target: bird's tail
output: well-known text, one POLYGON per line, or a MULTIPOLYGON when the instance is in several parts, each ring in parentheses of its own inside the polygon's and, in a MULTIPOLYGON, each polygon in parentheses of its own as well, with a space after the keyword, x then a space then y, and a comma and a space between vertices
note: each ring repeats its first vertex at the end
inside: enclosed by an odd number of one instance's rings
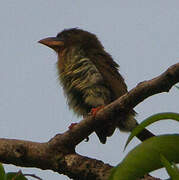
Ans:
MULTIPOLYGON (((154 136, 156 136, 148 130, 146 129, 144 129, 144 130, 140 132, 137 136, 137 138, 141 141, 143 141, 154 136)), ((138 124, 138 123, 137 122, 137 124, 138 124)))
MULTIPOLYGON (((125 120, 121 121, 119 121, 120 123, 119 122, 118 126, 121 131, 131 132, 135 127, 139 125, 134 116, 135 115, 131 113, 125 120)), ((144 130, 140 132, 137 136, 138 139, 142 141, 143 141, 151 137, 156 136, 148 130, 146 129, 144 129, 144 130)))
MULTIPOLYGON (((113 123, 108 123, 104 125, 104 123, 99 129, 98 127, 95 131, 101 143, 105 144, 106 142, 107 137, 111 137, 114 132, 117 126, 121 131, 127 132, 131 132, 138 124, 135 118, 134 117, 134 113, 132 113, 126 117, 125 116, 121 116, 124 118, 119 118, 118 116, 117 124, 113 123)), ((156 136, 148 130, 146 129, 145 129, 137 135, 137 138, 142 141, 143 141, 151 137, 156 136)))

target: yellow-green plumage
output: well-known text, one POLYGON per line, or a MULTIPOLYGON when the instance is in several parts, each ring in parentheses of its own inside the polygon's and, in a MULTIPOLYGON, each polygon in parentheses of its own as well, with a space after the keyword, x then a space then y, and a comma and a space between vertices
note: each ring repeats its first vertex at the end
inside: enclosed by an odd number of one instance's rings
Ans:
MULTIPOLYGON (((69 107, 78 115, 82 115, 84 116, 88 114, 92 108, 107 104, 111 101, 111 94, 109 90, 105 85, 104 80, 102 76, 94 65, 92 61, 84 55, 83 51, 77 48, 76 48, 68 50, 63 57, 64 59, 57 62, 64 61, 66 62, 64 66, 62 72, 58 67, 59 78, 64 90, 65 94, 66 94, 69 107)), ((57 63, 57 67, 59 66, 57 63)))
MULTIPOLYGON (((43 39, 39 42, 53 49, 57 52, 58 56, 57 69, 58 69, 59 79, 66 95, 69 107, 78 115, 86 116, 91 110, 93 108, 106 105, 118 98, 127 92, 127 87, 125 83, 123 78, 118 71, 118 65, 112 58, 104 49, 102 45, 95 35, 86 31, 78 29, 73 28, 60 32, 56 37, 52 37, 43 39)), ((95 131, 99 138, 102 143, 105 143, 107 137, 112 135, 116 127, 124 131, 131 131, 138 124, 134 118, 135 112, 136 111, 132 110, 128 113, 120 114, 120 117, 116 116, 114 121, 112 121, 113 123, 108 122, 107 124, 100 124, 100 127, 96 127, 95 131)), ((138 135, 139 139, 144 140, 154 135, 145 129, 143 132, 138 135)))

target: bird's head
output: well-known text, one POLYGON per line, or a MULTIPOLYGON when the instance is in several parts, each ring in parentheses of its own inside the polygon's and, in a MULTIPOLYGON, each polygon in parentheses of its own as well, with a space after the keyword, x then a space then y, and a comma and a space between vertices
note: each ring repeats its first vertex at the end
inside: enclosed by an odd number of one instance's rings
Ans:
POLYGON ((100 42, 94 34, 90 33, 90 32, 75 28, 71 28, 73 29, 66 29, 59 33, 58 33, 56 37, 50 37, 40 40, 39 43, 43 44, 51 48, 57 52, 58 53, 60 53, 63 49, 77 47, 81 48, 88 51, 91 49, 98 49, 102 50, 103 48, 102 44, 100 42))

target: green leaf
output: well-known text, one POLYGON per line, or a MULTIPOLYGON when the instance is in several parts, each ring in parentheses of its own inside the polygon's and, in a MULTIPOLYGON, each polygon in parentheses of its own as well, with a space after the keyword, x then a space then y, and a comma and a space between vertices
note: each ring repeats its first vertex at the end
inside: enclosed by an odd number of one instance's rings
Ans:
POLYGON ((108 180, 113 180, 114 179, 114 175, 117 169, 117 167, 115 167, 111 169, 111 172, 109 177, 108 180))
POLYGON ((134 136, 138 135, 144 128, 151 124, 160 120, 165 120, 172 119, 178 121, 179 121, 179 114, 177 113, 170 112, 167 112, 163 113, 159 113, 151 116, 146 119, 140 124, 135 128, 133 130, 128 138, 125 146, 124 149, 125 151, 125 149, 134 136))
POLYGON ((179 179, 179 170, 176 165, 172 165, 161 153, 160 157, 161 155, 161 161, 162 163, 165 167, 168 173, 173 180, 175 180, 179 179))
POLYGON ((29 180, 20 172, 22 171, 18 172, 10 172, 6 174, 6 180, 13 180, 11 179, 16 180, 29 180))
POLYGON ((5 180, 5 171, 3 166, 1 162, 0 164, 0 180, 5 180))
POLYGON ((178 144, 179 140, 179 135, 173 134, 175 135, 166 135, 156 136, 146 140, 131 151, 128 154, 124 159, 117 167, 113 173, 112 179, 109 180, 135 180, 135 179, 143 177, 143 175, 148 173, 152 171, 163 167, 163 165, 160 159, 160 155, 162 154, 163 155, 171 162, 179 163, 179 148, 178 144))

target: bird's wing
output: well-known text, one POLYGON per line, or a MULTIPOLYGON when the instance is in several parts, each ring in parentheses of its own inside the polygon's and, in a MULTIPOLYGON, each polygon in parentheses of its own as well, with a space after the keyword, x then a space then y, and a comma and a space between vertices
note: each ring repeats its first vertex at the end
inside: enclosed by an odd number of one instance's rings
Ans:
POLYGON ((127 92, 127 87, 122 76, 119 74, 118 69, 119 66, 113 60, 110 55, 106 54, 99 54, 92 57, 90 59, 99 71, 103 77, 108 87, 110 87, 111 90, 114 94, 114 99, 115 99, 121 96, 127 92))

